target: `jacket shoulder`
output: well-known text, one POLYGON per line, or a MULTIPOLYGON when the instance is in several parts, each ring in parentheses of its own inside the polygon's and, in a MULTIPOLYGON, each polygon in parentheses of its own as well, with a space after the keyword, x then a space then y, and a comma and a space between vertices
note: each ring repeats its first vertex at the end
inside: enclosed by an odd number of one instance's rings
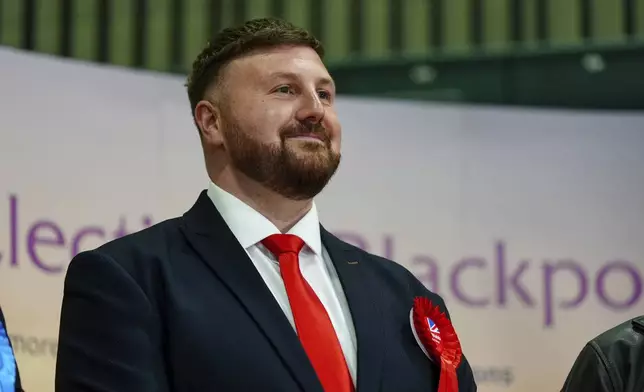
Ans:
POLYGON ((644 316, 640 316, 624 322, 602 333, 593 339, 590 343, 592 344, 603 353, 606 353, 613 350, 616 345, 621 345, 625 348, 630 348, 639 347, 644 349, 644 316))
POLYGON ((642 365, 641 358, 641 353, 644 352, 644 317, 641 316, 622 323, 602 333, 587 344, 593 348, 605 369, 615 390, 623 390, 624 386, 630 384, 632 377, 641 377, 640 372, 633 372, 632 369, 638 368, 642 365))
POLYGON ((181 218, 173 218, 158 223, 142 230, 121 237, 110 241, 94 249, 81 252, 72 259, 70 267, 82 260, 109 260, 132 274, 136 271, 150 267, 154 260, 165 259, 169 252, 169 248, 179 240, 181 235, 179 228, 181 224, 181 218))
POLYGON ((640 316, 631 320, 632 326, 634 331, 640 334, 644 335, 644 316, 640 316))
MULTIPOLYGON (((121 295, 126 292, 124 287, 130 287, 128 293, 142 293, 146 297, 146 301, 154 304, 157 299, 162 297, 163 282, 167 281, 169 264, 172 258, 171 253, 176 250, 181 243, 181 218, 174 218, 156 224, 142 230, 108 242, 95 249, 82 252, 73 257, 67 269, 65 280, 65 290, 89 290, 88 285, 101 286, 102 294, 107 297, 115 295, 113 291, 120 284, 121 295), (95 283, 96 279, 102 279, 101 283, 95 283)), ((96 287, 91 290, 99 291, 96 287)))
POLYGON ((179 234, 178 230, 182 218, 173 218, 158 223, 141 230, 107 242, 94 250, 103 253, 117 253, 122 250, 133 250, 139 248, 149 248, 152 243, 156 247, 174 239, 179 234))

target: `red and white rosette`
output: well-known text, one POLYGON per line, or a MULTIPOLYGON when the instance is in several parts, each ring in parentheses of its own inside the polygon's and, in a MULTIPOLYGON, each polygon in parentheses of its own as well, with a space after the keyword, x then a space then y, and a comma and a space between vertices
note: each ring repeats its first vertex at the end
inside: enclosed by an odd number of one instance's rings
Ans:
POLYGON ((410 322, 413 334, 421 348, 431 361, 440 366, 440 375, 438 392, 458 392, 459 388, 456 371, 462 359, 462 349, 453 325, 444 313, 428 299, 423 297, 416 297, 410 315, 410 322))

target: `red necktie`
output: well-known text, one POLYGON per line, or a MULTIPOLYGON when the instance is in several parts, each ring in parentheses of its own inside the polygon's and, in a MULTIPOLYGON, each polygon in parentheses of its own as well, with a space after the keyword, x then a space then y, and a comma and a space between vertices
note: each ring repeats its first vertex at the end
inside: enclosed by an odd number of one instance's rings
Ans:
POLYGON ((316 294, 302 275, 299 266, 299 254, 304 244, 303 240, 295 235, 287 234, 274 234, 262 241, 263 245, 276 256, 279 262, 281 275, 283 279, 294 318, 297 333, 323 387, 325 392, 353 392, 353 385, 340 344, 330 319, 323 305, 316 294))

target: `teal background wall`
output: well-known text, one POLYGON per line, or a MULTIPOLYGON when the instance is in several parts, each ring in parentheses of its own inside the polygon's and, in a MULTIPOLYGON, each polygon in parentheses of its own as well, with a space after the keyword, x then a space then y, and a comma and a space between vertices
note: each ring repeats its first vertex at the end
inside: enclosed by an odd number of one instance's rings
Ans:
POLYGON ((328 54, 327 61, 344 93, 364 95, 479 102, 627 108, 644 106, 641 71, 644 67, 644 0, 277 0, 147 0, 0 0, 0 44, 60 55, 62 42, 68 42, 65 55, 76 58, 167 72, 185 73, 196 55, 215 30, 255 17, 277 15, 312 30, 324 40, 328 54), (613 90, 621 90, 618 98, 606 97, 613 90), (603 65, 602 71, 587 70, 594 65, 603 65), (628 2, 633 12, 628 13, 624 7, 628 2), (559 83, 557 76, 564 76, 568 79, 559 83))

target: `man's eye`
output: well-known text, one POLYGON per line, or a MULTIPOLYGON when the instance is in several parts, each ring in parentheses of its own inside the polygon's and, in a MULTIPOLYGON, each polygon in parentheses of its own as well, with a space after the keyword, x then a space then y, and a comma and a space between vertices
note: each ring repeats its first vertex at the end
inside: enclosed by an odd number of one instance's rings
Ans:
POLYGON ((318 92, 319 97, 322 99, 327 100, 331 99, 331 94, 327 91, 322 90, 318 92))
POLYGON ((292 92, 292 89, 288 86, 281 86, 275 91, 281 93, 288 94, 292 92))

